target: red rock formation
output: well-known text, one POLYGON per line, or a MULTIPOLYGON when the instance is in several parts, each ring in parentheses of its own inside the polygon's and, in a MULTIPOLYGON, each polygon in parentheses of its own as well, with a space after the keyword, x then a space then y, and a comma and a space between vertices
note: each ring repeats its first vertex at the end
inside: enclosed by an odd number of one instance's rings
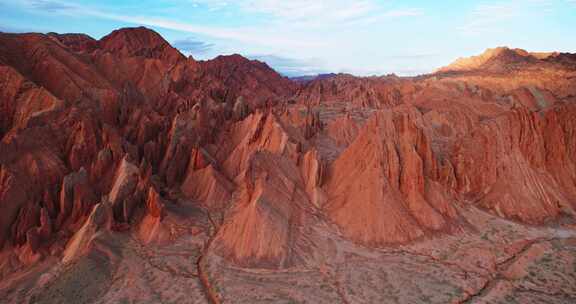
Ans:
POLYGON ((241 173, 246 167, 251 157, 255 152, 264 150, 276 154, 281 154, 293 160, 297 160, 299 147, 304 139, 297 133, 288 131, 278 119, 275 114, 271 113, 265 114, 260 111, 248 117, 244 120, 233 125, 230 132, 232 141, 226 143, 224 147, 218 151, 219 153, 216 158, 223 160, 222 165, 223 172, 230 178, 233 179, 241 173))
POLYGON ((152 216, 153 217, 159 218, 163 215, 164 211, 164 204, 162 199, 155 188, 154 187, 150 187, 148 193, 147 199, 146 200, 146 204, 147 214, 152 216))
POLYGON ((326 164, 320 159, 317 150, 313 149, 305 153, 302 158, 300 164, 300 168, 303 179, 304 179, 305 189, 312 204, 317 207, 320 207, 324 205, 327 199, 326 194, 321 187, 323 184, 327 172, 326 164))
POLYGON ((334 139, 339 146, 343 146, 345 147, 352 143, 358 134, 359 128, 358 123, 349 115, 344 115, 333 120, 327 123, 326 129, 329 136, 334 139))
MULTIPOLYGON (((242 96, 247 104, 253 108, 264 105, 268 101, 279 101, 283 98, 290 97, 297 86, 288 79, 279 75, 265 63, 254 60, 249 60, 239 55, 231 55, 229 56, 219 56, 212 60, 203 63, 200 67, 203 73, 203 78, 211 78, 224 80, 223 84, 218 84, 218 88, 212 91, 212 95, 219 98, 222 101, 231 102, 235 102, 238 97, 242 96)), ((216 86, 214 84, 208 84, 208 88, 216 86)))
POLYGON ((2 202, 2 213, 0 213, 0 247, 4 247, 7 240, 13 240, 11 236, 10 227, 16 218, 20 208, 27 202, 28 198, 23 188, 17 180, 15 175, 2 166, 0 166, 0 202, 2 202))
POLYGON ((102 75, 86 62, 71 54, 65 46, 46 35, 36 34, 0 34, 2 45, 0 49, 0 57, 4 63, 11 66, 28 79, 45 88, 56 97, 72 102, 76 102, 87 98, 101 102, 108 102, 114 94, 110 84, 102 75))
POLYGON ((487 50, 484 54, 475 57, 460 59, 453 64, 440 69, 432 76, 442 80, 453 80, 457 79, 472 84, 484 87, 500 93, 505 93, 525 87, 529 88, 544 89, 554 93, 557 98, 568 98, 576 95, 576 91, 571 80, 576 70, 576 58, 569 54, 547 53, 530 53, 519 49, 497 48, 487 50))
POLYGON ((447 194, 437 181, 437 162, 431 150, 430 140, 421 126, 421 115, 413 108, 404 108, 399 110, 376 113, 367 123, 356 139, 341 155, 334 163, 326 188, 329 199, 325 208, 330 217, 342 230, 346 235, 360 243, 379 246, 390 243, 405 242, 421 237, 428 231, 438 230, 447 226, 450 219, 456 216, 451 196, 447 194))
POLYGON ((493 71, 500 71, 510 65, 516 64, 521 65, 534 62, 540 58, 547 58, 540 53, 537 57, 521 49, 510 49, 506 47, 500 47, 486 50, 483 54, 466 58, 460 58, 448 66, 438 70, 439 72, 458 71, 470 71, 474 70, 493 71))
POLYGON ((233 184, 225 177, 212 166, 214 165, 210 165, 204 168, 189 172, 181 187, 182 192, 188 197, 194 200, 202 202, 211 209, 216 210, 221 210, 229 205, 229 201, 234 188, 233 184))
POLYGON ((248 106, 245 102, 242 96, 240 96, 235 102, 233 107, 232 114, 234 119, 237 120, 242 120, 247 116, 248 112, 249 111, 248 106))
POLYGON ((455 206, 466 209, 469 202, 503 217, 538 225, 566 215, 573 216, 576 198, 575 134, 576 58, 573 54, 532 54, 520 50, 496 49, 476 58, 460 61, 434 74, 411 78, 391 76, 359 78, 347 75, 316 79, 302 84, 293 83, 263 63, 234 55, 201 62, 183 56, 158 34, 146 28, 120 29, 97 41, 82 34, 0 34, 0 254, 17 252, 19 262, 30 265, 48 255, 58 255, 68 263, 90 251, 99 236, 120 237, 110 230, 125 230, 146 244, 168 242, 189 230, 206 237, 216 233, 204 250, 244 267, 284 268, 303 265, 319 256, 320 238, 316 233, 339 236, 326 221, 334 222, 346 238, 363 245, 380 247, 393 243, 402 243, 448 231, 459 221, 455 206))
POLYGON ((108 198, 114 211, 115 219, 122 222, 128 222, 130 219, 135 204, 133 195, 137 186, 140 172, 138 167, 128 161, 128 156, 125 156, 117 168, 113 184, 110 192, 108 198))
MULTIPOLYGON (((98 195, 109 192, 117 220, 127 223, 135 209, 144 208, 156 218, 160 208, 158 190, 152 190, 138 175, 146 170, 135 165, 140 162, 146 163, 171 187, 176 187, 188 175, 186 169, 192 150, 208 141, 213 141, 214 127, 232 116, 239 120, 249 114, 250 108, 268 100, 290 95, 295 86, 264 64, 243 59, 239 56, 224 57, 200 64, 191 59, 186 59, 155 32, 144 28, 117 30, 98 41, 82 34, 0 34, 0 71, 2 86, 0 133, 2 137, 2 192, 2 207, 3 218, 0 222, 1 244, 8 239, 16 238, 22 240, 37 217, 18 216, 20 210, 38 210, 38 203, 42 201, 56 230, 73 229, 85 220, 98 195), (250 102, 240 102, 234 110, 230 100, 246 95, 250 102), (16 234, 11 236, 10 228, 15 221, 19 222, 16 234), (177 110, 187 108, 186 115, 173 117, 177 110), (127 153, 133 161, 120 160, 127 153), (192 100, 181 95, 197 98, 192 100)), ((230 195, 234 187, 228 182, 216 182, 219 173, 210 169, 200 171, 217 160, 195 157, 191 171, 209 184, 213 184, 215 189, 199 196, 204 200, 230 195), (225 191, 220 189, 217 184, 224 184, 225 191)))
POLYGON ((242 182, 240 193, 216 238, 214 242, 217 252, 240 265, 252 267, 281 268, 289 267, 303 262, 311 251, 307 247, 310 235, 306 233, 306 229, 315 219, 313 215, 315 211, 304 190, 303 182, 298 168, 289 160, 269 152, 258 152, 251 158, 247 169, 240 178, 242 182))
POLYGON ((37 206, 33 205, 29 205, 21 208, 15 221, 12 227, 12 238, 15 242, 16 245, 21 245, 26 242, 27 238, 27 232, 32 228, 38 226, 39 215, 40 211, 37 206))
POLYGON ((98 45, 103 49, 119 57, 141 57, 155 59, 159 59, 170 63, 174 63, 185 59, 183 55, 164 40, 160 35, 153 31, 144 27, 136 28, 125 28, 114 31, 100 40, 98 45))
POLYGON ((55 39, 69 49, 76 52, 83 53, 92 51, 98 47, 98 41, 85 34, 77 33, 60 34, 54 33, 48 33, 48 36, 55 39))
POLYGON ((81 228, 77 231, 67 244, 62 257, 62 262, 66 264, 71 263, 89 252, 96 238, 101 237, 102 233, 110 230, 112 221, 112 209, 110 203, 106 201, 102 201, 94 206, 88 218, 81 228))
POLYGON ((413 90, 413 84, 400 78, 395 76, 375 77, 358 78, 350 75, 342 74, 333 77, 317 79, 307 84, 298 91, 296 95, 296 99, 303 104, 314 104, 338 102, 345 102, 354 104, 361 107, 384 108, 395 106, 401 104, 404 96, 413 90))
POLYGON ((540 223, 556 217, 562 213, 574 214, 574 200, 576 193, 573 155, 575 150, 573 135, 576 130, 572 117, 576 112, 576 108, 571 104, 554 107, 535 113, 521 107, 507 114, 481 124, 471 135, 455 147, 455 168, 458 181, 458 190, 483 206, 495 211, 498 215, 531 223, 540 223))
POLYGON ((200 126, 200 114, 193 112, 188 112, 175 115, 168 137, 168 142, 166 150, 160 166, 160 172, 164 174, 166 179, 169 184, 174 184, 180 182, 186 170, 192 149, 195 143, 200 142, 200 135, 197 128, 200 126))

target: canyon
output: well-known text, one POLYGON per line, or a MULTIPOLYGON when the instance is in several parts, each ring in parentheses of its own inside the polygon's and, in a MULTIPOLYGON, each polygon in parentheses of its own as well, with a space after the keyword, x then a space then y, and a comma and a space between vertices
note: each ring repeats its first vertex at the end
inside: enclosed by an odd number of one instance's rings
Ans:
POLYGON ((535 53, 503 47, 490 49, 478 56, 460 59, 430 74, 411 77, 386 76, 358 77, 342 73, 290 80, 263 63, 237 55, 221 56, 204 62, 183 55, 153 30, 142 27, 118 29, 98 41, 84 34, 0 33, 0 303, 576 303, 576 53, 535 53))

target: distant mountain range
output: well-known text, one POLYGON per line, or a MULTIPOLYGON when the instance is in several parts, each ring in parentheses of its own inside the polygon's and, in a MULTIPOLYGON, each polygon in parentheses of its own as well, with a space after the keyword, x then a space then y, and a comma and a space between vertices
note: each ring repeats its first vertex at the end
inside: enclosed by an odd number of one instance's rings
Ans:
POLYGON ((332 73, 325 73, 327 74, 323 74, 309 75, 302 76, 288 77, 292 80, 299 83, 306 83, 315 80, 319 80, 331 78, 336 76, 340 74, 332 73))

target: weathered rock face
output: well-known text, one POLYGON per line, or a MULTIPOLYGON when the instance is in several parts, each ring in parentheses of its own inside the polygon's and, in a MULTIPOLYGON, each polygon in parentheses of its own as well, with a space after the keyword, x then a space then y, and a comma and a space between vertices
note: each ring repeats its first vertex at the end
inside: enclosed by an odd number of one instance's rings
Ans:
POLYGON ((0 34, 0 254, 15 255, 22 264, 30 265, 52 254, 70 263, 91 250, 100 236, 120 237, 119 231, 134 235, 145 244, 167 244, 187 233, 206 237, 204 250, 242 267, 279 269, 304 266, 320 256, 319 250, 340 250, 320 243, 336 235, 369 248, 404 243, 462 228, 461 211, 474 205, 502 217, 530 224, 542 224, 566 216, 573 218, 576 199, 576 56, 569 54, 532 54, 520 50, 496 49, 474 59, 460 61, 434 74, 407 79, 394 76, 360 78, 347 75, 333 75, 298 84, 276 73, 263 63, 232 54, 203 62, 184 57, 158 34, 145 28, 120 29, 99 40, 80 34, 0 34))
POLYGON ((110 229, 112 220, 112 209, 110 203, 106 201, 104 201, 95 205, 86 221, 80 229, 75 233, 66 246, 66 248, 63 253, 62 262, 66 264, 72 262, 88 253, 92 246, 94 241, 104 232, 108 231, 110 229))
MULTIPOLYGON (((213 61, 198 62, 181 54, 156 33, 146 28, 129 28, 116 31, 99 40, 80 34, 0 34, 0 184, 0 248, 29 246, 34 253, 43 246, 53 247, 51 252, 58 253, 61 242, 87 222, 94 206, 106 194, 113 216, 112 230, 125 229, 142 221, 148 223, 139 227, 158 227, 166 212, 166 193, 182 190, 184 196, 220 212, 229 207, 232 194, 237 186, 221 171, 226 155, 219 159, 210 155, 222 155, 213 147, 224 146, 225 133, 236 122, 242 122, 254 109, 269 107, 292 94, 297 86, 262 63, 248 60, 238 55, 221 57, 213 61)), ((158 228, 140 230, 146 242, 158 238, 158 228)), ((257 147, 247 152, 253 155, 257 147)), ((259 142, 258 147, 267 145, 259 142)))
POLYGON ((231 195, 235 187, 232 183, 211 165, 208 165, 207 167, 189 172, 181 187, 182 192, 188 197, 194 200, 207 203, 208 209, 221 210, 229 206, 231 195))
POLYGON ((203 78, 222 79, 226 79, 226 82, 222 84, 215 83, 207 87, 214 87, 212 95, 219 98, 220 100, 232 103, 236 101, 238 97, 242 96, 244 100, 252 109, 258 107, 264 106, 268 103, 275 103, 291 96, 296 88, 296 85, 288 79, 280 76, 270 68, 265 63, 254 60, 249 60, 239 55, 230 55, 217 57, 200 65, 200 70, 204 73, 203 78))
MULTIPOLYGON (((576 96, 576 90, 573 84, 574 74, 576 70, 576 60, 572 54, 552 53, 530 53, 519 49, 497 48, 487 50, 484 54, 475 57, 460 59, 453 64, 440 69, 433 75, 442 80, 460 80, 470 84, 480 86, 505 95, 517 89, 528 89, 540 96, 540 91, 546 91, 553 92, 553 96, 561 99, 576 96)), ((537 99, 542 99, 538 96, 537 99)))
POLYGON ((327 167, 325 162, 320 159, 318 152, 314 148, 305 153, 300 160, 300 166, 301 174, 304 180, 305 189, 312 204, 319 208, 325 204, 327 198, 325 193, 321 187, 323 185, 327 172, 327 167))
POLYGON ((521 49, 510 49, 506 47, 500 47, 486 50, 483 54, 467 58, 460 58, 448 66, 438 70, 439 72, 458 71, 486 70, 491 71, 502 71, 505 65, 520 65, 537 61, 539 57, 543 59, 554 55, 553 53, 547 54, 536 54, 536 56, 521 49))
POLYGON ((222 167, 223 171, 230 179, 234 179, 247 167, 251 157, 258 151, 268 151, 275 154, 279 154, 293 160, 297 160, 299 147, 304 139, 296 133, 291 133, 285 128, 280 120, 272 113, 268 113, 256 112, 240 122, 233 125, 231 129, 231 135, 233 139, 229 142, 223 141, 225 143, 216 158, 222 160, 222 167))
POLYGON ((63 102, 56 98, 46 90, 38 87, 32 82, 27 80, 14 69, 12 67, 0 65, 0 76, 1 74, 0 83, 4 89, 2 90, 0 98, 0 108, 2 112, 2 116, 0 119, 0 138, 2 137, 12 129, 21 129, 26 128, 29 124, 42 119, 42 117, 48 115, 49 113, 57 111, 63 107, 63 102))
POLYGON ((247 170, 242 173, 241 179, 241 190, 215 240, 215 245, 220 254, 241 265, 250 267, 283 268, 302 263, 310 249, 309 235, 306 230, 314 219, 314 209, 304 190, 304 185, 299 170, 290 160, 268 152, 258 152, 251 157, 247 170))
POLYGON ((576 113, 576 109, 573 104, 548 108, 539 112, 532 112, 525 108, 519 108, 495 119, 482 124, 467 138, 455 148, 455 167, 459 191, 485 207, 495 211, 498 215, 531 223, 541 223, 562 214, 574 214, 575 182, 575 144, 574 140, 575 126, 573 117, 576 113))
POLYGON ((48 36, 56 40, 64 45, 71 50, 79 53, 83 53, 92 51, 98 47, 98 41, 87 35, 79 33, 60 34, 54 33, 48 33, 48 36))
POLYGON ((136 199, 134 195, 138 184, 139 176, 139 168, 128 161, 127 156, 125 156, 117 169, 112 187, 108 197, 113 208, 115 217, 118 221, 128 222, 131 217, 132 211, 135 207, 136 199))
POLYGON ((86 170, 82 167, 78 172, 74 172, 64 177, 61 188, 60 195, 58 216, 56 221, 56 225, 60 230, 71 225, 73 231, 74 227, 82 224, 93 205, 97 203, 97 199, 90 184, 86 170))
POLYGON ((103 102, 109 102, 114 94, 111 84, 97 71, 90 64, 71 54, 67 47, 47 35, 37 34, 0 34, 0 40, 3 46, 0 50, 0 57, 4 63, 12 67, 29 80, 46 89, 55 96, 66 101, 73 102, 86 98, 103 102))
POLYGON ((2 208, 3 211, 1 215, 0 226, 0 246, 4 246, 7 240, 14 240, 10 235, 10 227, 16 218, 20 208, 27 202, 28 198, 22 186, 20 186, 14 174, 10 172, 4 167, 0 165, 0 183, 1 187, 0 196, 0 201, 3 201, 2 208))
POLYGON ((398 105, 403 102, 403 96, 409 94, 413 89, 413 84, 398 77, 394 76, 367 78, 357 78, 350 75, 340 74, 333 77, 327 78, 321 78, 308 83, 297 92, 296 99, 303 104, 314 104, 336 102, 341 101, 350 102, 358 106, 374 108, 386 108, 398 105))
POLYGON ((421 114, 414 108, 404 108, 397 110, 377 113, 368 121, 356 139, 340 156, 333 164, 327 184, 328 203, 325 208, 331 219, 351 238, 359 242, 370 245, 381 245, 389 243, 406 242, 422 236, 428 231, 440 230, 445 227, 450 219, 456 216, 452 199, 438 183, 438 165, 431 149, 430 140, 422 128, 421 114))
POLYGON ((156 218, 160 218, 163 216, 164 210, 164 205, 163 200, 158 192, 154 187, 150 187, 148 193, 148 195, 146 201, 146 208, 147 214, 151 216, 156 218))

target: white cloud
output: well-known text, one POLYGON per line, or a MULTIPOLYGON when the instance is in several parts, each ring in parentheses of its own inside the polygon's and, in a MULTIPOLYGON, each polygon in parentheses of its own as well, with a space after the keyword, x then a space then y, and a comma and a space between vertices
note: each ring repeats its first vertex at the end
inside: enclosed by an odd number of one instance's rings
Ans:
POLYGON ((516 16, 518 12, 516 5, 509 3, 502 3, 498 4, 482 4, 475 7, 471 13, 468 22, 459 29, 463 34, 474 35, 501 30, 500 24, 505 21, 516 16))
MULTIPOLYGON (((535 16, 540 16, 552 13, 554 10, 554 0, 509 0, 507 1, 493 2, 488 4, 486 3, 476 5, 467 17, 467 22, 462 26, 458 28, 462 34, 470 36, 485 34, 491 34, 506 31, 508 23, 520 17, 524 17, 531 16, 532 19, 535 16)), ((568 1, 576 1, 576 0, 565 0, 568 1)))
POLYGON ((349 1, 343 0, 319 0, 315 1, 299 0, 284 1, 282 0, 242 0, 239 5, 245 10, 271 15, 271 16, 294 22, 298 21, 309 22, 316 19, 339 21, 365 16, 377 10, 378 6, 374 1, 368 0, 349 1))
POLYGON ((72 3, 64 1, 54 0, 16 0, 19 4, 28 9, 48 13, 63 13, 67 14, 82 13, 84 12, 84 8, 82 6, 72 3))
POLYGON ((190 1, 194 7, 206 6, 209 10, 214 11, 220 10, 228 7, 229 5, 229 1, 221 0, 192 0, 190 1))
POLYGON ((305 41, 298 37, 290 38, 290 36, 282 35, 275 28, 236 27, 232 28, 200 25, 149 16, 118 14, 91 7, 80 5, 65 1, 55 0, 21 0, 21 4, 28 9, 44 13, 52 14, 57 13, 70 16, 90 16, 147 26, 156 27, 209 36, 219 39, 240 41, 244 43, 260 45, 264 43, 268 45, 280 47, 284 46, 297 47, 317 47, 321 45, 318 41, 305 41))
POLYGON ((108 11, 61 0, 17 0, 29 9, 49 13, 58 13, 73 16, 91 16, 124 22, 162 28, 203 35, 219 39, 239 41, 246 44, 265 46, 269 47, 271 52, 280 50, 284 52, 296 48, 316 48, 325 46, 325 41, 314 35, 307 35, 310 31, 302 32, 302 30, 315 25, 322 26, 324 30, 329 31, 333 27, 347 21, 352 22, 356 19, 376 20, 374 18, 415 16, 423 13, 417 9, 407 9, 385 10, 373 0, 360 0, 356 1, 340 0, 319 0, 315 1, 301 0, 286 1, 282 0, 238 0, 234 2, 219 0, 188 0, 194 5, 204 5, 211 9, 223 9, 235 5, 246 12, 259 13, 273 17, 266 26, 224 27, 197 24, 144 15, 132 15, 115 13, 108 11))
POLYGON ((359 0, 355 1, 343 0, 318 0, 314 1, 306 0, 237 0, 232 2, 221 0, 190 0, 195 6, 204 6, 214 10, 230 8, 239 8, 245 12, 263 14, 272 17, 290 21, 306 21, 319 18, 324 19, 341 20, 358 16, 362 16, 374 11, 379 7, 374 0, 359 0))
POLYGON ((424 14, 422 10, 421 9, 413 8, 409 8, 407 9, 401 9, 391 10, 384 13, 384 16, 391 17, 403 17, 416 16, 420 16, 424 14))
POLYGON ((326 73, 330 71, 321 65, 321 59, 298 59, 286 57, 271 54, 269 55, 249 55, 248 58, 257 60, 265 62, 271 66, 276 70, 284 75, 289 76, 293 76, 310 75, 326 73))
POLYGON ((423 15, 423 10, 416 8, 401 8, 391 9, 377 0, 317 0, 313 1, 309 0, 237 0, 233 2, 218 0, 191 0, 194 5, 202 5, 214 10, 232 9, 238 9, 246 13, 258 14, 268 18, 273 23, 294 27, 328 27, 345 23, 364 21, 364 24, 367 20, 376 21, 384 18, 405 17, 409 17, 423 15))
MULTIPOLYGON (((271 0, 241 0, 233 1, 213 0, 181 0, 173 7, 180 7, 184 1, 189 9, 220 10, 215 16, 227 15, 232 12, 251 18, 256 23, 246 26, 221 26, 208 23, 198 23, 154 16, 154 12, 138 14, 114 10, 105 6, 76 4, 69 0, 15 0, 24 7, 39 14, 59 14, 75 17, 94 17, 139 25, 174 30, 187 33, 204 41, 217 45, 220 53, 269 54, 267 60, 274 60, 276 66, 294 74, 299 73, 311 73, 316 71, 341 70, 351 65, 348 59, 351 54, 362 52, 361 42, 352 32, 365 28, 374 28, 373 24, 389 19, 400 18, 412 18, 423 14, 422 10, 415 8, 391 8, 375 0, 318 0, 314 1, 296 0, 289 1, 271 0), (318 61, 312 62, 306 58, 321 57, 326 59, 326 65, 319 66, 318 61), (346 36, 340 35, 341 31, 347 31, 346 36)), ((369 73, 354 67, 358 74, 369 73)), ((362 61, 362 57, 353 57, 362 61)), ((207 52, 216 53, 215 49, 207 52)))
POLYGON ((256 44, 260 45, 263 43, 270 45, 281 46, 304 47, 317 47, 322 45, 318 42, 304 40, 281 35, 268 29, 263 29, 250 27, 236 28, 229 28, 206 26, 198 25, 170 20, 161 18, 156 18, 145 16, 135 16, 121 15, 106 13, 92 13, 93 15, 105 18, 126 22, 168 29, 176 30, 184 32, 199 34, 221 39, 235 40, 250 44, 256 44))
POLYGON ((188 37, 184 39, 179 39, 172 42, 171 44, 182 52, 188 54, 195 56, 197 55, 201 55, 205 54, 209 52, 214 48, 214 44, 202 41, 197 39, 193 37, 188 37))

